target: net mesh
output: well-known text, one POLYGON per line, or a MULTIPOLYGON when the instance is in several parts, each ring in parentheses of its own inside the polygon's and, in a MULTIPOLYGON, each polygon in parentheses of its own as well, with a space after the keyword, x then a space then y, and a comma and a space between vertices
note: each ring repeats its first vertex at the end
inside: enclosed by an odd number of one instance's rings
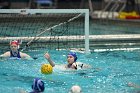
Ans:
POLYGON ((31 14, 7 13, 1 13, 0 16, 0 41, 1 45, 4 44, 9 44, 10 40, 18 39, 22 40, 23 44, 22 42, 21 48, 22 48, 27 45, 31 47, 27 47, 29 48, 41 48, 56 49, 60 49, 79 48, 84 48, 84 39, 83 37, 85 33, 84 26, 84 14, 76 13, 68 13, 70 14, 62 13, 41 13, 31 14))

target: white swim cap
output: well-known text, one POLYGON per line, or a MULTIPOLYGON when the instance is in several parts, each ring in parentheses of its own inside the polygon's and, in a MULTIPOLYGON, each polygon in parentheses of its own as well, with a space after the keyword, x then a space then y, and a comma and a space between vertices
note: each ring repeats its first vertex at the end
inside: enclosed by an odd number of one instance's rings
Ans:
POLYGON ((77 85, 73 85, 75 86, 72 86, 69 93, 81 93, 82 91, 81 92, 81 87, 77 85))

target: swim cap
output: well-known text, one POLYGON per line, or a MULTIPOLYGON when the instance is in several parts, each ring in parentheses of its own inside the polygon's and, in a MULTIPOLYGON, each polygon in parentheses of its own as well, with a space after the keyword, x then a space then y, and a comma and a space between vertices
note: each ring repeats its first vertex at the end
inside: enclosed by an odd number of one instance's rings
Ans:
POLYGON ((80 86, 76 85, 72 86, 69 93, 81 93, 81 91, 82 91, 80 86))
POLYGON ((70 55, 74 57, 74 62, 76 62, 77 58, 77 56, 75 52, 71 52, 67 55, 70 55))
POLYGON ((11 40, 10 45, 14 44, 18 46, 19 44, 20 43, 16 40, 13 41, 12 42, 11 40))
POLYGON ((39 92, 43 92, 45 88, 44 83, 41 79, 37 78, 35 78, 33 82, 33 83, 32 87, 33 91, 39 92))

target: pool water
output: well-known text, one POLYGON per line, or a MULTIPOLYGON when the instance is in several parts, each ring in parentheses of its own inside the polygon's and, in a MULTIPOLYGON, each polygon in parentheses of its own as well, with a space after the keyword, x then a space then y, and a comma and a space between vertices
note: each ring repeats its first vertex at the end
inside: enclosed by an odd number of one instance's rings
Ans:
POLYGON ((92 53, 88 55, 78 52, 77 51, 78 58, 77 62, 83 62, 92 66, 92 68, 86 70, 70 71, 64 71, 57 69, 52 69, 54 70, 52 74, 48 75, 41 74, 40 69, 42 64, 44 63, 48 63, 46 59, 44 57, 44 53, 47 51, 50 53, 51 57, 55 62, 57 64, 66 64, 67 62, 66 63, 67 53, 70 51, 65 50, 45 50, 39 49, 41 50, 36 50, 24 51, 34 57, 38 57, 37 58, 36 60, 15 60, 5 59, 7 60, 1 59, 0 62, 0 79, 1 77, 0 84, 0 93, 19 93, 20 90, 31 91, 31 85, 34 78, 37 77, 42 78, 45 83, 45 92, 43 93, 68 93, 69 90, 71 86, 76 84, 81 86, 83 93, 135 93, 140 90, 133 87, 129 87, 127 84, 128 82, 132 82, 140 85, 140 52, 139 50, 129 51, 112 51, 96 52, 92 52, 92 53))

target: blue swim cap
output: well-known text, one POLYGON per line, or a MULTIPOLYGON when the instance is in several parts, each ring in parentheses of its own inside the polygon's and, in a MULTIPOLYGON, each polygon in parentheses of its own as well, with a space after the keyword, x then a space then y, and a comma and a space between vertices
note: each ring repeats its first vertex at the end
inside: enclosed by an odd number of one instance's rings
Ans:
POLYGON ((35 78, 33 82, 33 83, 32 87, 33 91, 39 92, 43 92, 45 88, 44 83, 41 79, 37 78, 35 78))
POLYGON ((67 54, 70 55, 74 57, 74 62, 76 62, 77 58, 77 56, 75 52, 71 52, 67 54))

